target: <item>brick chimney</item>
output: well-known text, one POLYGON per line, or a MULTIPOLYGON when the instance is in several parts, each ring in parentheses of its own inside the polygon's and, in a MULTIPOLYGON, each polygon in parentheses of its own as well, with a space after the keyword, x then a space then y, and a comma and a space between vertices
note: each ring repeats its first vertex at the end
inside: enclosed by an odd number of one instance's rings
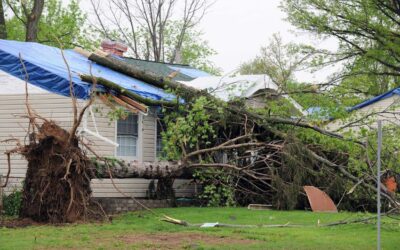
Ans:
POLYGON ((123 56, 124 52, 126 52, 128 49, 127 45, 124 44, 124 43, 117 41, 105 40, 101 42, 101 47, 103 51, 117 56, 123 56))

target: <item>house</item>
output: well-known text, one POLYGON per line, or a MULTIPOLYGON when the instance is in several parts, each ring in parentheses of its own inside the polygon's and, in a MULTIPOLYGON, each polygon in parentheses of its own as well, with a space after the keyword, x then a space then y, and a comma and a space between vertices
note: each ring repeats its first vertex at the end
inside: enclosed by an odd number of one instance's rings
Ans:
POLYGON ((266 106, 267 101, 282 97, 288 101, 293 107, 294 111, 300 115, 305 116, 308 114, 305 109, 287 94, 280 94, 278 85, 272 81, 268 75, 239 75, 235 76, 201 76, 189 81, 185 81, 181 80, 180 82, 191 87, 202 90, 209 90, 210 93, 226 102, 235 98, 244 98, 247 106, 251 108, 262 108, 266 106))
POLYGON ((344 119, 330 121, 326 126, 327 130, 338 132, 343 132, 351 130, 357 133, 362 128, 368 129, 372 128, 376 128, 376 121, 381 120, 384 125, 400 125, 400 88, 396 88, 389 91, 378 96, 372 98, 360 103, 353 107, 348 110, 350 113, 348 117, 344 119))
MULTIPOLYGON (((73 115, 69 88, 71 80, 74 87, 74 95, 78 100, 78 106, 82 107, 90 96, 91 85, 80 80, 80 74, 90 74, 112 81, 141 96, 155 100, 173 100, 174 96, 160 89, 105 67, 95 64, 74 50, 66 50, 62 53, 60 49, 40 44, 0 40, 0 141, 12 138, 19 139, 22 143, 26 140, 28 124, 28 120, 24 117, 26 110, 25 79, 28 83, 29 104, 33 110, 44 117, 52 119, 65 128, 69 128, 72 123, 73 115)), ((143 110, 132 110, 127 119, 111 120, 108 115, 112 108, 98 96, 93 105, 87 110, 79 131, 99 155, 123 159, 134 164, 158 164, 157 152, 161 149, 159 132, 157 128, 156 106, 143 110)), ((148 70, 155 71, 162 69, 162 74, 170 74, 178 69, 182 69, 179 75, 180 79, 192 80, 197 75, 205 75, 206 73, 184 65, 177 65, 163 64, 138 60, 121 58, 148 70)), ((134 178, 135 179, 115 179, 114 181, 124 193, 138 197, 146 197, 150 180, 134 178)), ((9 182, 6 189, 6 193, 20 187, 26 172, 27 162, 18 155, 13 155, 11 159, 11 172, 9 182)), ((103 198, 117 198, 123 196, 114 187, 109 179, 92 179, 92 188, 94 197, 103 198)), ((13 148, 15 144, 2 142, 0 146, 0 175, 6 176, 8 169, 4 151, 13 148)), ((193 195, 194 185, 184 185, 188 180, 177 180, 175 184, 177 197, 193 195)))
MULTIPOLYGON (((171 100, 175 98, 172 94, 139 80, 94 63, 77 51, 73 50, 60 51, 60 49, 40 44, 0 40, 0 141, 11 138, 15 138, 23 142, 27 136, 28 120, 24 117, 26 110, 25 79, 28 83, 29 103, 30 107, 43 117, 51 118, 65 128, 69 128, 72 123, 73 115, 70 94, 70 81, 72 82, 74 95, 78 100, 78 106, 83 107, 90 96, 92 85, 81 80, 80 75, 91 75, 109 80, 134 93, 148 99, 157 100, 171 100)), ((128 109, 130 113, 126 119, 110 120, 109 114, 113 107, 99 95, 92 106, 86 112, 79 131, 98 155, 118 158, 134 164, 159 164, 157 156, 161 149, 160 132, 158 128, 157 115, 158 107, 128 109)), ((232 96, 245 98, 250 105, 258 106, 265 102, 261 97, 264 92, 278 91, 278 87, 264 75, 255 76, 216 77, 186 65, 159 63, 121 57, 116 57, 145 71, 150 71, 158 75, 167 76, 173 75, 174 79, 199 89, 214 88, 214 95, 226 101, 232 96)), ((148 191, 151 180, 135 178, 129 179, 114 179, 115 184, 125 193, 136 197, 143 198, 148 196, 148 191)), ((20 188, 26 172, 27 162, 18 155, 13 155, 11 161, 12 169, 6 192, 20 188)), ((123 196, 113 185, 111 179, 93 179, 91 183, 94 197, 99 198, 122 198, 123 196)), ((193 196, 195 187, 188 184, 188 180, 176 180, 174 184, 176 197, 193 196)), ((6 176, 8 169, 8 165, 4 152, 14 147, 11 143, 1 143, 0 148, 0 175, 6 176)), ((108 52, 113 52, 112 48, 108 48, 108 52)), ((101 92, 103 86, 97 86, 101 92)), ((122 103, 120 107, 127 107, 122 103)))

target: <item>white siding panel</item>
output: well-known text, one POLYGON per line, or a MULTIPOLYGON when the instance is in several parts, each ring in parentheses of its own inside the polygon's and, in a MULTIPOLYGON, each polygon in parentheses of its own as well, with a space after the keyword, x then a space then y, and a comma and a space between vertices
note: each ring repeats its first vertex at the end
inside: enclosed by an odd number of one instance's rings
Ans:
MULTIPOLYGON (((0 141, 12 138, 19 139, 22 144, 26 140, 28 125, 28 119, 22 116, 26 116, 25 94, 15 94, 11 95, 0 95, 0 141)), ((54 120, 59 125, 66 129, 72 128, 73 110, 70 98, 50 93, 29 94, 29 105, 36 113, 48 119, 54 120)), ((10 183, 6 191, 8 192, 20 186, 21 180, 25 175, 27 166, 27 162, 19 155, 13 155, 11 158, 11 176, 10 183)), ((108 108, 101 103, 97 102, 93 105, 98 107, 103 110, 104 116, 95 112, 96 124, 100 134, 110 140, 115 141, 115 127, 113 123, 109 123, 107 116, 108 108)), ((114 156, 114 146, 92 136, 85 136, 97 153, 103 156, 114 156)), ((0 172, 4 177, 9 169, 4 151, 14 148, 16 142, 0 143, 0 172)), ((93 122, 89 118, 88 127, 94 131, 93 122)), ((78 107, 83 107, 86 101, 78 101, 78 107)))
POLYGON ((156 119, 155 113, 150 111, 148 115, 143 117, 142 135, 143 137, 143 151, 142 149, 143 155, 143 161, 148 162, 150 162, 155 161, 156 147, 155 143, 156 133, 156 129, 155 125, 156 119))
MULTIPOLYGON (((25 94, 16 94, 14 95, 0 95, 0 141, 12 138, 19 139, 22 144, 26 140, 28 124, 28 119, 22 116, 26 115, 25 94)), ((31 108, 38 114, 48 119, 52 119, 65 129, 71 128, 73 117, 72 107, 70 98, 50 93, 29 94, 29 103, 31 108)), ((142 150, 138 151, 142 153, 142 160, 148 162, 155 161, 155 124, 156 118, 153 112, 142 118, 142 150)), ((107 114, 111 109, 100 102, 96 100, 92 109, 94 113, 96 124, 99 134, 107 138, 112 141, 116 140, 116 131, 115 122, 110 122, 107 114)), ((12 155, 11 160, 11 173, 8 186, 5 190, 7 193, 20 188, 26 173, 27 163, 20 155, 12 155)), ((150 180, 136 179, 116 179, 114 180, 119 188, 128 194, 137 197, 146 197, 150 180)), ((92 182, 92 189, 95 197, 124 197, 114 187, 109 179, 94 179, 92 182)), ((93 136, 85 135, 85 139, 96 153, 102 156, 115 156, 115 146, 93 136)), ((184 197, 193 196, 195 188, 193 185, 189 185, 187 180, 176 180, 174 185, 177 197, 184 197)), ((15 143, 0 143, 0 174, 5 176, 8 170, 6 157, 4 151, 14 148, 15 143)), ((88 111, 86 115, 87 128, 94 132, 96 131, 94 123, 88 111)), ((85 103, 83 100, 78 102, 79 107, 83 107, 85 103)))
MULTIPOLYGON (((148 190, 151 180, 147 179, 135 178, 131 178, 127 179, 113 179, 114 184, 120 191, 117 190, 114 186, 111 179, 92 179, 91 185, 93 192, 93 197, 103 198, 107 197, 120 198, 125 197, 124 195, 132 196, 138 198, 144 198, 148 196, 148 190)), ((175 197, 193 197, 195 194, 197 189, 195 185, 189 180, 180 179, 176 179, 173 186, 175 193, 175 197)), ((155 180, 155 184, 158 182, 155 180)))

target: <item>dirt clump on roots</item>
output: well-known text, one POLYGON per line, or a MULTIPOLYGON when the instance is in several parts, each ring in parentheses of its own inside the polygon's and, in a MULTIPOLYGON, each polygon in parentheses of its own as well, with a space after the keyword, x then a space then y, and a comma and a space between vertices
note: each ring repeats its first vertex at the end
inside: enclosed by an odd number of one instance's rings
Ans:
POLYGON ((45 120, 38 128, 38 131, 30 134, 30 140, 28 145, 22 146, 16 151, 24 156, 28 162, 28 167, 24 184, 20 214, 20 218, 29 218, 38 222, 63 223, 102 217, 101 208, 91 203, 91 193, 90 180, 94 177, 93 164, 79 145, 79 139, 76 135, 72 135, 54 122, 45 120))

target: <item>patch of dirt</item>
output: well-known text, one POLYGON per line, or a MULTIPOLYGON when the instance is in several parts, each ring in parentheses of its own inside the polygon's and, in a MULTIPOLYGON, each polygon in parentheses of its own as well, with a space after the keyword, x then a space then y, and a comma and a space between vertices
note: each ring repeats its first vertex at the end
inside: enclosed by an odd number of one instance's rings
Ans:
POLYGON ((39 223, 32 220, 33 219, 25 218, 21 219, 17 218, 19 219, 9 219, 1 220, 0 218, 0 229, 1 227, 12 228, 23 228, 23 227, 39 225, 43 225, 43 223, 39 223))
POLYGON ((184 249, 192 248, 197 249, 200 245, 198 244, 217 245, 247 245, 252 244, 260 242, 256 240, 234 238, 231 236, 216 236, 199 233, 158 233, 156 234, 138 234, 126 235, 118 238, 122 241, 127 244, 134 245, 139 245, 143 249, 179 249, 186 248, 184 249))

